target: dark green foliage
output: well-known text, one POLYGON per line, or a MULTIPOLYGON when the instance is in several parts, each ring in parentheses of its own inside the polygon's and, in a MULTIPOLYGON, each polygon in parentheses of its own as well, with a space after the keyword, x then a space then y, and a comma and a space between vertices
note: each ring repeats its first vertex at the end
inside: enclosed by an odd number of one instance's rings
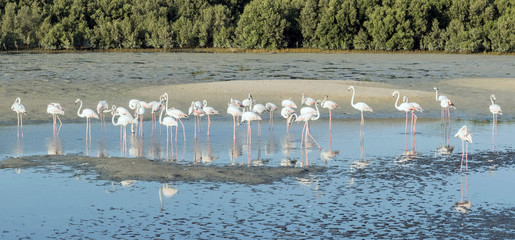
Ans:
POLYGON ((48 49, 176 48, 197 47, 230 47, 275 49, 289 47, 304 47, 325 49, 402 50, 423 50, 457 52, 486 52, 491 51, 512 53, 515 49, 515 1, 510 0, 226 0, 39 0, 0 0, 0 48, 4 50, 41 48, 48 49))

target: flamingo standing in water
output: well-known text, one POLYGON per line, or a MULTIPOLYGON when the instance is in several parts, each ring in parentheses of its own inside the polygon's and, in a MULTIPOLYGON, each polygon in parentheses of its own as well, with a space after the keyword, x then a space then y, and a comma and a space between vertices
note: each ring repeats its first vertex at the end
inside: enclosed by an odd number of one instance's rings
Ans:
POLYGON ((273 130, 273 112, 278 109, 277 105, 273 103, 269 102, 265 104, 265 106, 270 115, 269 120, 269 129, 271 126, 273 130))
MULTIPOLYGON (((256 104, 252 107, 252 111, 256 113, 260 116, 261 116, 261 114, 265 111, 267 111, 267 107, 266 109, 265 105, 261 104, 256 104)), ((261 121, 259 121, 258 124, 258 136, 261 136, 261 130, 260 125, 261 121)))
POLYGON ((248 158, 248 162, 250 165, 250 161, 251 143, 251 129, 250 125, 252 121, 261 121, 262 119, 259 115, 254 112, 248 111, 247 111, 243 113, 241 117, 241 122, 247 122, 247 142, 248 158))
POLYGON ((286 119, 286 124, 287 134, 289 134, 289 130, 291 126, 293 116, 295 116, 292 114, 296 113, 295 109, 294 109, 290 107, 283 107, 281 111, 281 116, 286 119))
POLYGON ((83 103, 81 99, 77 99, 75 102, 76 105, 79 101, 80 102, 80 106, 78 110, 77 111, 77 115, 82 118, 86 118, 87 122, 86 129, 86 143, 87 149, 88 151, 91 144, 91 131, 90 118, 94 118, 98 119, 99 118, 97 114, 91 109, 86 108, 82 110, 82 114, 80 111, 82 107, 83 103), (88 141, 88 134, 89 136, 89 144, 88 141))
MULTIPOLYGON (((165 110, 167 115, 172 117, 178 120, 182 127, 183 131, 184 144, 185 142, 186 144, 185 129, 185 128, 181 120, 183 118, 188 118, 188 115, 186 114, 182 111, 173 107, 169 109, 168 106, 168 95, 169 94, 165 93, 160 97, 166 102, 165 110)), ((175 140, 177 141, 177 133, 176 136, 175 140)))
POLYGON ((141 103, 137 103, 135 111, 136 112, 136 116, 139 117, 139 126, 138 126, 140 138, 141 137, 143 136, 143 117, 146 111, 146 108, 141 103))
POLYGON ((129 114, 130 115, 125 114, 127 110, 125 108, 119 107, 118 108, 114 105, 113 104, 111 113, 112 115, 112 124, 115 126, 120 126, 120 144, 121 156, 124 157, 126 156, 127 152, 126 130, 126 126, 130 124, 137 124, 138 122, 136 118, 134 118, 129 114), (115 116, 119 115, 119 117, 115 123, 115 116))
POLYGON ((211 122, 210 121, 210 115, 215 115, 220 113, 215 109, 213 107, 207 106, 207 100, 204 100, 202 109, 204 112, 208 117, 208 126, 207 135, 209 136, 211 122))
POLYGON ((153 132, 155 128, 156 118, 156 113, 158 113, 162 110, 163 106, 163 101, 161 98, 160 101, 152 101, 148 103, 148 107, 151 109, 152 121, 152 130, 153 132))
MULTIPOLYGON (((309 124, 309 120, 315 121, 313 120, 318 120, 320 116, 320 113, 318 107, 318 102, 315 103, 316 110, 310 107, 306 107, 302 108, 300 112, 301 113, 298 117, 294 112, 293 115, 295 118, 296 123, 297 122, 303 122, 305 123, 302 131, 301 143, 301 145, 304 140, 307 141, 308 136, 316 143, 320 150, 321 149, 322 149, 318 143, 310 133, 309 124)), ((306 144, 304 141, 304 146, 306 149, 306 144)))
POLYGON ((502 115, 502 111, 500 106, 496 104, 495 103, 496 99, 495 95, 492 94, 490 97, 491 103, 492 103, 489 107, 489 109, 493 116, 492 136, 493 151, 495 151, 495 135, 497 135, 497 121, 498 115, 502 115))
POLYGON ((325 95, 324 98, 321 103, 321 107, 326 108, 329 110, 329 140, 331 146, 331 138, 332 114, 332 110, 341 108, 340 107, 340 106, 333 101, 329 100, 327 95, 325 95))
POLYGON ((52 114, 53 118, 53 130, 54 136, 58 135, 61 127, 62 127, 62 122, 57 114, 64 115, 64 110, 62 106, 58 103, 51 103, 47 105, 47 113, 52 114), (59 120, 60 124, 60 126, 58 130, 56 127, 56 119, 59 120))
POLYGON ((404 102, 399 105, 398 104, 398 100, 399 102, 400 94, 397 90, 393 92, 392 97, 396 97, 394 96, 397 95, 397 98, 394 104, 395 108, 400 111, 404 111, 406 116, 405 127, 405 147, 407 150, 407 129, 408 117, 408 113, 415 109, 409 104, 410 103, 404 102))
POLYGON ((450 107, 451 107, 455 109, 455 107, 451 100, 447 97, 443 95, 438 96, 438 88, 434 87, 435 93, 435 98, 437 102, 440 102, 441 110, 441 129, 442 135, 441 135, 443 146, 448 145, 448 141, 450 136, 451 125, 450 118, 450 107))
POLYGON ((26 114, 26 110, 24 106, 21 103, 21 98, 18 97, 12 105, 10 109, 17 113, 17 118, 18 124, 17 122, 18 128, 18 134, 17 132, 18 138, 19 138, 20 127, 21 129, 21 134, 23 139, 23 114, 26 114))
POLYGON ((256 102, 255 101, 250 93, 249 92, 248 98, 243 100, 242 103, 244 110, 245 111, 251 111, 252 109, 252 104, 256 102))
MULTIPOLYGON (((195 128, 194 139, 197 139, 197 135, 196 137, 197 131, 197 123, 200 125, 200 117, 204 115, 205 114, 201 107, 198 106, 195 101, 192 101, 188 114, 190 115, 193 114, 195 118, 195 128)), ((200 128, 200 126, 198 127, 200 128)))
POLYGON ((103 124, 104 128, 106 128, 105 119, 104 113, 106 113, 110 111, 108 104, 105 100, 102 100, 98 102, 96 109, 97 113, 99 116, 101 124, 101 127, 103 124))
POLYGON ((176 133, 177 135, 178 125, 177 121, 172 117, 168 116, 166 116, 163 120, 163 114, 164 110, 162 110, 160 114, 159 121, 160 124, 166 126, 167 130, 167 159, 168 157, 168 146, 171 145, 172 155, 172 159, 173 157, 173 127, 176 127, 176 133), (169 128, 170 130, 170 145, 168 139, 169 128))
POLYGON ((423 112, 423 109, 418 103, 414 102, 409 102, 409 100, 407 96, 403 96, 403 102, 410 104, 412 117, 411 120, 411 127, 412 141, 412 145, 413 151, 416 151, 415 134, 416 136, 416 122, 418 118, 416 114, 414 113, 415 111, 419 112, 423 112))
POLYGON ((348 89, 349 92, 352 88, 352 91, 351 106, 360 111, 361 113, 361 124, 360 122, 361 129, 360 133, 361 151, 361 156, 363 156, 364 144, 364 120, 363 113, 364 111, 368 111, 373 112, 373 109, 363 102, 359 102, 355 104, 354 103, 355 94, 355 90, 354 86, 351 85, 348 89))
POLYGON ((238 117, 242 116, 242 112, 238 106, 233 102, 233 100, 232 98, 228 104, 227 113, 233 116, 233 143, 235 140, 235 134, 237 121, 238 117))
POLYGON ((455 137, 460 138, 462 141, 462 156, 461 161, 460 172, 462 172, 462 169, 463 159, 465 155, 466 167, 467 172, 468 170, 468 144, 469 142, 472 143, 472 135, 466 125, 464 125, 464 126, 460 128, 458 132, 456 133, 455 137))

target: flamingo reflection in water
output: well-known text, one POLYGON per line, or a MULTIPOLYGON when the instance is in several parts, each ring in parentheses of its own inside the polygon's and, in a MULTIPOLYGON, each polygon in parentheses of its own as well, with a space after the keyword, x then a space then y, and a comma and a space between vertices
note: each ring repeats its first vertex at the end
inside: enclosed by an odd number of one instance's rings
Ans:
POLYGON ((165 210, 164 209, 164 201, 163 197, 166 198, 170 198, 177 194, 178 190, 175 188, 170 187, 168 183, 164 184, 162 184, 162 185, 159 189, 159 197, 161 205, 160 210, 161 211, 165 210))
POLYGON ((47 143, 47 154, 50 155, 61 155, 63 152, 63 148, 62 144, 61 139, 58 135, 54 135, 47 143))
POLYGON ((457 211, 461 213, 467 213, 470 209, 471 211, 471 206, 472 202, 467 200, 468 180, 468 174, 465 174, 465 183, 463 180, 463 174, 460 173, 461 193, 460 201, 454 203, 454 206, 457 211))

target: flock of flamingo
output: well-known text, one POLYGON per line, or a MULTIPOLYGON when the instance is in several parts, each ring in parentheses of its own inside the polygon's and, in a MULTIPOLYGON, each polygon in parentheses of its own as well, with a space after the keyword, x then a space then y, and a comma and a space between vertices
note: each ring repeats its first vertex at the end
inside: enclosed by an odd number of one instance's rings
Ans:
MULTIPOLYGON (((192 101, 188 114, 172 107, 168 107, 168 94, 165 93, 159 97, 159 101, 147 102, 135 99, 129 100, 129 107, 134 113, 125 108, 114 105, 110 108, 105 100, 99 101, 95 111, 88 108, 81 109, 83 104, 81 99, 76 99, 75 104, 80 103, 77 113, 80 118, 86 118, 86 147, 91 145, 91 118, 100 119, 101 127, 106 128, 105 119, 105 114, 111 113, 113 126, 120 126, 120 149, 122 156, 126 156, 127 149, 126 134, 126 126, 131 125, 132 134, 143 135, 143 119, 146 109, 150 109, 152 116, 152 131, 156 128, 156 121, 167 128, 167 147, 172 142, 174 126, 176 128, 175 141, 177 141, 177 134, 179 122, 182 126, 184 142, 186 142, 186 136, 182 119, 192 115, 195 119, 195 130, 194 138, 197 138, 197 127, 201 122, 201 117, 207 115, 208 119, 207 135, 209 136, 209 131, 211 123, 210 116, 220 113, 215 109, 207 105, 207 101, 192 101)), ((304 122, 300 146, 306 148, 309 139, 322 149, 310 132, 309 122, 320 118, 319 106, 329 109, 329 144, 331 144, 331 131, 332 111, 341 107, 326 96, 321 100, 316 100, 310 97, 306 97, 302 94, 301 106, 306 105, 297 112, 297 106, 293 100, 287 99, 282 101, 281 116, 286 119, 287 134, 293 122, 304 122)), ((261 115, 264 111, 269 112, 269 128, 273 128, 273 112, 278 109, 276 104, 269 102, 263 105, 259 103, 249 94, 247 99, 240 101, 231 98, 228 104, 227 113, 233 117, 233 140, 236 140, 236 127, 241 122, 247 122, 247 148, 250 155, 251 139, 251 122, 258 121, 258 135, 261 135, 261 115)), ((405 130, 405 146, 407 150, 408 115, 411 115, 410 132, 412 149, 415 141, 417 115, 414 113, 423 111, 420 105, 414 102, 410 102, 407 96, 403 96, 403 101, 399 104, 400 95, 399 91, 394 91, 392 97, 397 96, 394 106, 398 111, 404 111, 406 115, 405 130)), ((435 86, 436 96, 436 101, 440 103, 441 109, 441 118, 442 146, 449 146, 449 142, 451 126, 450 119, 450 108, 455 108, 453 102, 447 97, 443 95, 438 95, 438 90, 435 86)), ((351 106, 361 112, 360 135, 361 155, 363 155, 364 139, 364 112, 373 112, 372 108, 363 102, 354 103, 356 92, 354 86, 350 86, 347 90, 352 91, 351 106)), ((462 140, 462 155, 460 171, 462 170, 463 160, 465 159, 467 171, 468 143, 472 143, 472 136, 467 126, 462 126, 454 136, 462 140)), ((62 123, 58 115, 64 115, 64 108, 58 103, 53 102, 47 105, 47 112, 53 116, 53 130, 54 136, 59 134, 62 123), (57 129, 57 119, 60 124, 57 129)), ((23 115, 27 113, 26 109, 21 103, 21 98, 17 98, 10 109, 17 113, 18 123, 18 138, 23 136, 23 115)), ((491 104, 489 108, 493 116, 492 139, 495 151, 495 136, 497 132, 497 117, 502 114, 501 107, 495 103, 496 99, 494 95, 490 95, 491 104)))

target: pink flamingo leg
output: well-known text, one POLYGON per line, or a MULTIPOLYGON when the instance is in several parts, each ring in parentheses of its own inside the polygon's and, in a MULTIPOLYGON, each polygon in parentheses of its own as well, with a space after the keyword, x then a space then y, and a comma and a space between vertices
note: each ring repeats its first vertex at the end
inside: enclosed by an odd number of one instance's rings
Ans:
POLYGON ((462 139, 462 155, 460 167, 460 172, 462 172, 462 167, 464 156, 464 152, 465 154, 464 149, 464 142, 462 139))
MULTIPOLYGON (((309 122, 305 122, 307 123, 307 129, 306 131, 310 138, 316 143, 320 150, 321 149, 322 149, 320 145, 318 143, 310 133, 309 126, 309 122)), ((307 139, 307 136, 306 137, 307 139)))
POLYGON ((211 121, 210 120, 210 115, 208 115, 208 125, 207 136, 209 136, 209 131, 210 133, 209 129, 210 130, 211 121))

